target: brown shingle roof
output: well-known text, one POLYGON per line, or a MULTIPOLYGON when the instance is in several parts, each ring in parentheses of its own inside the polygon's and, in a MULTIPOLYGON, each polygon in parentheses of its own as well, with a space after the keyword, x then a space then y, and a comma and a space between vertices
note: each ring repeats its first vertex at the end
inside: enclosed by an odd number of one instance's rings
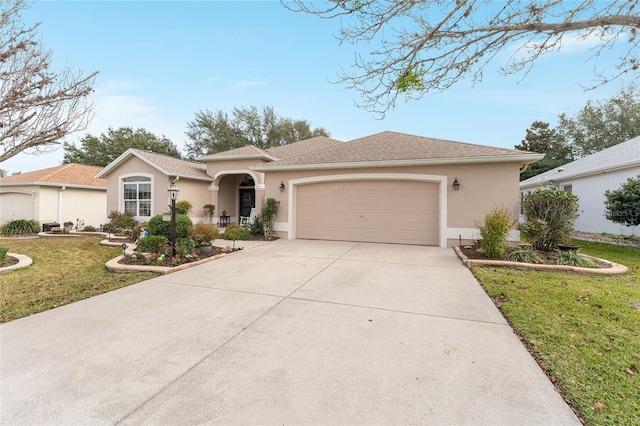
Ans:
POLYGON ((95 178, 95 176, 102 168, 102 167, 71 163, 55 167, 0 178, 0 185, 7 184, 27 184, 50 185, 61 185, 91 187, 106 188, 108 182, 104 179, 95 178))
POLYGON ((425 160, 436 160, 455 159, 461 162, 465 159, 479 160, 483 158, 510 157, 516 161, 520 158, 524 160, 533 154, 524 151, 486 146, 418 136, 401 133, 387 131, 340 144, 332 146, 305 154, 291 157, 256 167, 256 170, 268 170, 283 167, 288 168, 299 166, 354 164, 362 163, 367 164, 379 162, 405 162, 425 160))
POLYGON ((203 163, 178 159, 167 155, 135 149, 130 149, 130 150, 152 162, 169 175, 176 175, 186 177, 191 177, 201 179, 211 179, 206 173, 206 165, 203 163))
POLYGON ((200 157, 199 160, 205 161, 209 160, 225 160, 232 159, 255 158, 259 158, 274 159, 273 155, 270 154, 266 151, 253 145, 247 145, 241 147, 208 155, 200 157))
POLYGON ((276 147, 270 148, 267 151, 271 154, 280 159, 284 159, 322 149, 343 143, 340 141, 323 136, 316 137, 276 147))

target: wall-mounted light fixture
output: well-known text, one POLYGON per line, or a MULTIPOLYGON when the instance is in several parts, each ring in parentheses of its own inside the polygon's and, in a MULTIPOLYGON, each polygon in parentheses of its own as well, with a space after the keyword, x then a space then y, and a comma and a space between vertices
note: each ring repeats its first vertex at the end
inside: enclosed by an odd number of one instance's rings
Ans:
POLYGON ((460 184, 457 179, 458 178, 454 178, 453 184, 452 185, 455 191, 459 190, 460 184))
POLYGON ((282 180, 279 186, 279 188, 280 192, 284 192, 285 188, 285 185, 283 181, 282 180))

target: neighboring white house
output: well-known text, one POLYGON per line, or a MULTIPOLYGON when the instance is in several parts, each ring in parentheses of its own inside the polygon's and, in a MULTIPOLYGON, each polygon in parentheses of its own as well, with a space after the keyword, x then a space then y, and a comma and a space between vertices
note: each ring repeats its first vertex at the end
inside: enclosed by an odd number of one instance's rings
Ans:
POLYGON ((521 197, 539 188, 546 188, 563 189, 572 193, 579 197, 579 211, 580 215, 575 222, 575 230, 594 233, 607 233, 627 235, 640 235, 640 226, 629 227, 609 221, 605 218, 604 191, 617 189, 631 177, 636 177, 640 175, 640 135, 630 140, 543 173, 520 182, 520 189, 521 197))
POLYGON ((103 168, 94 166, 78 164, 66 164, 60 166, 23 173, 16 175, 0 178, 0 225, 15 219, 33 219, 41 223, 58 223, 71 222, 75 225, 91 225, 97 228, 107 221, 107 183, 105 179, 99 179, 94 176, 103 168))

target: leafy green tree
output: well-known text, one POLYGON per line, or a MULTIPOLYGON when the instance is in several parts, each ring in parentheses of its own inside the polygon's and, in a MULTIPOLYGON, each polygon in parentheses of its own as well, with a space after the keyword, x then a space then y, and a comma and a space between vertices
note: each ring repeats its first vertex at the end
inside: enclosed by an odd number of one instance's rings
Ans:
POLYGON ((608 220, 627 226, 636 226, 640 225, 640 175, 635 178, 629 178, 627 182, 623 183, 619 189, 613 190, 607 190, 605 193, 605 215, 608 220))
POLYGON ((342 25, 336 37, 341 44, 365 45, 355 56, 355 63, 339 76, 339 81, 361 93, 362 99, 360 106, 381 116, 396 105, 399 95, 409 99, 421 99, 426 93, 444 91, 463 79, 480 82, 488 65, 503 52, 511 55, 508 62, 498 70, 504 74, 527 73, 541 56, 561 50, 567 39, 575 38, 600 40, 590 59, 598 66, 595 76, 597 84, 604 84, 624 74, 631 76, 640 72, 640 62, 638 58, 640 18, 637 0, 617 1, 586 0, 578 2, 547 0, 532 1, 508 0, 497 2, 486 0, 462 0, 452 1, 432 0, 412 1, 338 0, 323 2, 293 0, 282 3, 292 11, 308 13, 324 18, 339 18, 342 25), (611 49, 616 44, 626 48, 617 63, 605 64, 596 62, 601 53, 611 49), (366 52, 367 46, 375 46, 371 52, 366 52))
POLYGON ((0 167, 0 178, 3 177, 9 176, 8 175, 8 173, 6 169, 1 169, 0 167))
POLYGON ((96 72, 86 75, 74 71, 68 66, 55 73, 51 68, 52 52, 44 48, 36 32, 40 22, 27 27, 21 21, 21 11, 29 7, 31 2, 27 0, 3 0, 0 4, 0 163, 22 152, 46 152, 59 143, 60 139, 73 132, 85 129, 91 116, 91 103, 86 99, 93 91, 96 72))
POLYGON ((177 158, 182 158, 176 145, 164 136, 159 137, 141 128, 134 130, 128 126, 115 129, 109 128, 106 134, 102 133, 99 138, 88 133, 80 141, 80 147, 64 142, 65 151, 63 163, 78 163, 105 167, 128 149, 133 148, 164 154, 177 158))
POLYGON ((199 111, 193 120, 188 123, 186 133, 189 140, 186 144, 188 158, 193 159, 203 155, 224 151, 252 144, 263 149, 295 142, 317 136, 330 136, 324 128, 312 128, 309 122, 305 120, 297 120, 279 116, 272 107, 267 106, 259 110, 255 107, 243 108, 234 107, 230 115, 220 110, 213 112, 209 110, 199 111))
POLYGON ((557 131, 573 149, 574 156, 578 158, 589 155, 609 147, 628 140, 640 135, 640 91, 638 85, 632 84, 610 98, 602 102, 588 102, 575 116, 570 117, 565 114, 560 115, 557 131))
POLYGON ((520 181, 524 180, 567 163, 573 160, 572 156, 571 149, 565 142, 555 129, 551 128, 549 123, 539 121, 535 121, 526 132, 525 138, 520 144, 515 145, 515 149, 528 151, 545 154, 543 159, 530 165, 525 172, 520 175, 520 181))

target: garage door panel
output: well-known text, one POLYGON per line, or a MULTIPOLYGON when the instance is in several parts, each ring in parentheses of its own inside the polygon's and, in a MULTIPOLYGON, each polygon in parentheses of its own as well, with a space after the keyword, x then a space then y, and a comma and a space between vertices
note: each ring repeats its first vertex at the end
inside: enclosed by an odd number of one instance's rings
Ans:
POLYGON ((0 195, 0 224, 3 224, 11 220, 20 219, 33 219, 33 199, 31 194, 15 193, 5 193, 0 195))
POLYGON ((437 183, 414 181, 391 180, 387 181, 365 180, 367 181, 343 181, 312 184, 299 186, 296 191, 296 238, 345 240, 352 241, 388 242, 438 245, 439 219, 439 188, 437 183))

